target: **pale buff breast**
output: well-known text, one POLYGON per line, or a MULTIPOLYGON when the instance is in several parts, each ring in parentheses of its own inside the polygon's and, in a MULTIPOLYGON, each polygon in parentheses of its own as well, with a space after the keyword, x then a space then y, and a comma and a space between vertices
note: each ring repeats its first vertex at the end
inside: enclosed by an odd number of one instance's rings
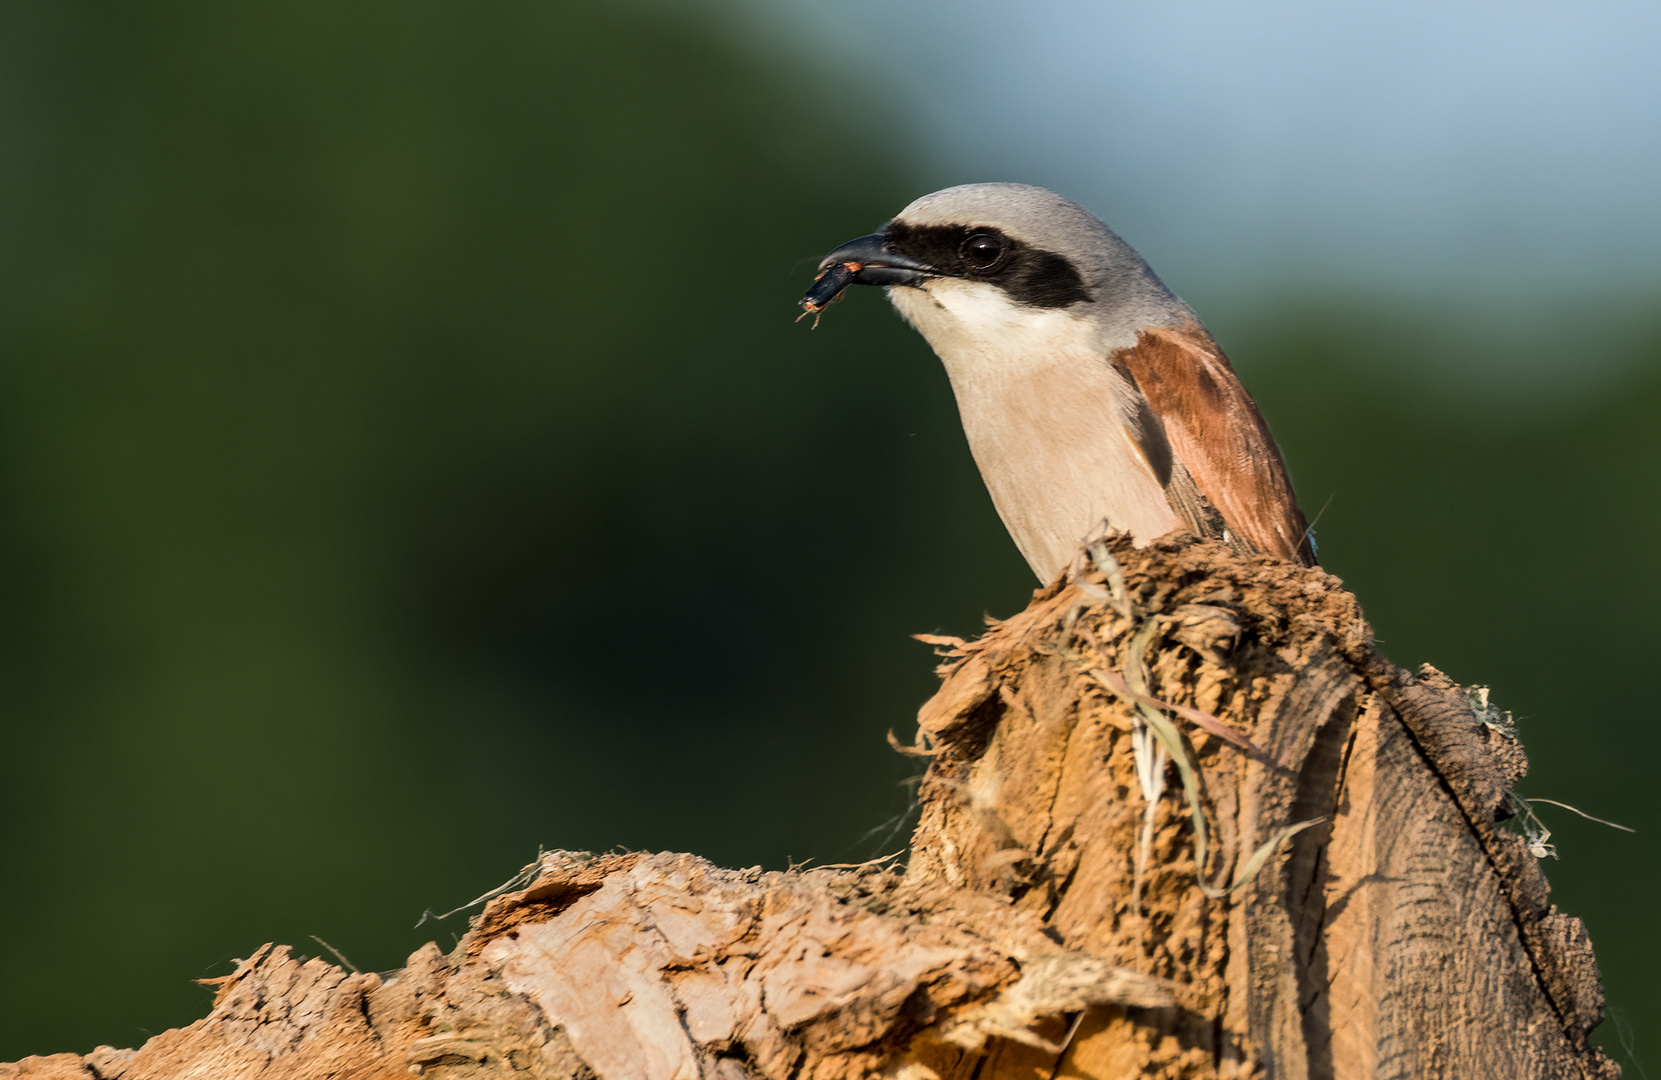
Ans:
POLYGON ((1084 539, 1107 523, 1145 543, 1183 525, 1139 447, 1132 421, 1136 391, 1108 362, 1112 347, 1089 322, 1062 310, 1038 310, 1009 303, 996 290, 964 282, 936 280, 926 289, 893 288, 889 295, 898 310, 928 340, 947 370, 970 448, 1001 518, 1038 578, 1050 581, 1075 558, 1084 539))

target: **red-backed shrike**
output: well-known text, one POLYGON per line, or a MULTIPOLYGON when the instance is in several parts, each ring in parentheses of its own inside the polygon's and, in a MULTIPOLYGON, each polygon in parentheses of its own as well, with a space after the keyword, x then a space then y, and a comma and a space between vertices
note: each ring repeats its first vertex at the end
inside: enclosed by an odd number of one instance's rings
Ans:
POLYGON ((1106 525, 1129 533, 1140 544, 1178 530, 1221 540, 1235 548, 1314 565, 1314 548, 1278 449, 1255 405, 1217 345, 1187 304, 1170 292, 1132 248, 1083 207, 1046 189, 998 182, 948 188, 913 201, 879 232, 846 243, 828 255, 802 306, 815 313, 850 284, 886 285, 891 302, 930 344, 946 368, 971 450, 1006 528, 1040 580, 1051 580, 1072 562, 1087 537, 1106 525))

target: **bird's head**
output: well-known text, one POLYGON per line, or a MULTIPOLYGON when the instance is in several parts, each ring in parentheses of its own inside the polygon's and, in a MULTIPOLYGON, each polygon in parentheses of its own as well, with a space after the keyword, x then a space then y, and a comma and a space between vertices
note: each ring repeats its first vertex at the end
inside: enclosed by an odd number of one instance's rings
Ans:
POLYGON ((1083 206, 1044 188, 1013 183, 985 183, 948 188, 916 199, 879 231, 839 246, 820 263, 820 277, 802 305, 816 313, 849 284, 886 285, 897 308, 939 349, 951 339, 967 342, 986 334, 1003 334, 1022 324, 1052 323, 1060 316, 1085 325, 1109 349, 1132 342, 1137 330, 1156 325, 1181 325, 1193 320, 1192 312, 1163 286, 1136 252, 1083 206))

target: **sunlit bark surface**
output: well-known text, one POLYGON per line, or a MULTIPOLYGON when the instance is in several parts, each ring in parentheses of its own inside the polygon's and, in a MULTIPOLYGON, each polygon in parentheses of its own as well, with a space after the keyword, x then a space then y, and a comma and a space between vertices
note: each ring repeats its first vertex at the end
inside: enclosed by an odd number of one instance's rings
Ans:
POLYGON ((1504 825, 1525 760, 1503 712, 1429 668, 1405 673, 1377 653, 1355 600, 1324 572, 1235 555, 1218 545, 1174 542, 1139 550, 1117 540, 1099 544, 1023 612, 970 643, 938 638, 944 679, 905 750, 927 766, 909 863, 780 872, 722 870, 690 854, 549 855, 481 910, 452 954, 428 944, 394 975, 358 974, 268 946, 221 981, 209 1016, 133 1049, 33 1058, 0 1067, 0 1080, 196 1077, 685 1078, 1114 1078, 1615 1077, 1619 1071, 1587 1041, 1603 1007, 1595 962, 1581 923, 1556 911, 1526 838, 1504 825))

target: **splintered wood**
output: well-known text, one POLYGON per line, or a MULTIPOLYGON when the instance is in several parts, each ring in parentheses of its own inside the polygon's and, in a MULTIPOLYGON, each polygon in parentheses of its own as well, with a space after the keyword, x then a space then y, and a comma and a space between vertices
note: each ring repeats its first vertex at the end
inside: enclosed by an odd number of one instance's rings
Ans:
POLYGON ((1128 1078, 1616 1077, 1619 1071, 1587 1041, 1603 1007, 1595 964, 1581 923, 1556 911, 1524 838, 1501 826, 1526 763, 1521 748, 1486 703, 1430 668, 1407 674, 1378 655, 1355 601, 1330 575, 1193 541, 1139 548, 1109 540, 1019 614, 972 643, 941 638, 943 686, 922 710, 912 750, 927 766, 910 864, 791 872, 725 871, 691 855, 544 855, 527 887, 492 899, 450 956, 429 945, 392 976, 357 975, 268 946, 222 981, 207 1018, 132 1049, 35 1058, 0 1067, 0 1080, 351 1077, 853 1080, 1128 1078), (1183 732, 1171 763, 1145 732, 1155 719, 1183 732), (1318 821, 1282 843, 1286 828, 1318 821))

